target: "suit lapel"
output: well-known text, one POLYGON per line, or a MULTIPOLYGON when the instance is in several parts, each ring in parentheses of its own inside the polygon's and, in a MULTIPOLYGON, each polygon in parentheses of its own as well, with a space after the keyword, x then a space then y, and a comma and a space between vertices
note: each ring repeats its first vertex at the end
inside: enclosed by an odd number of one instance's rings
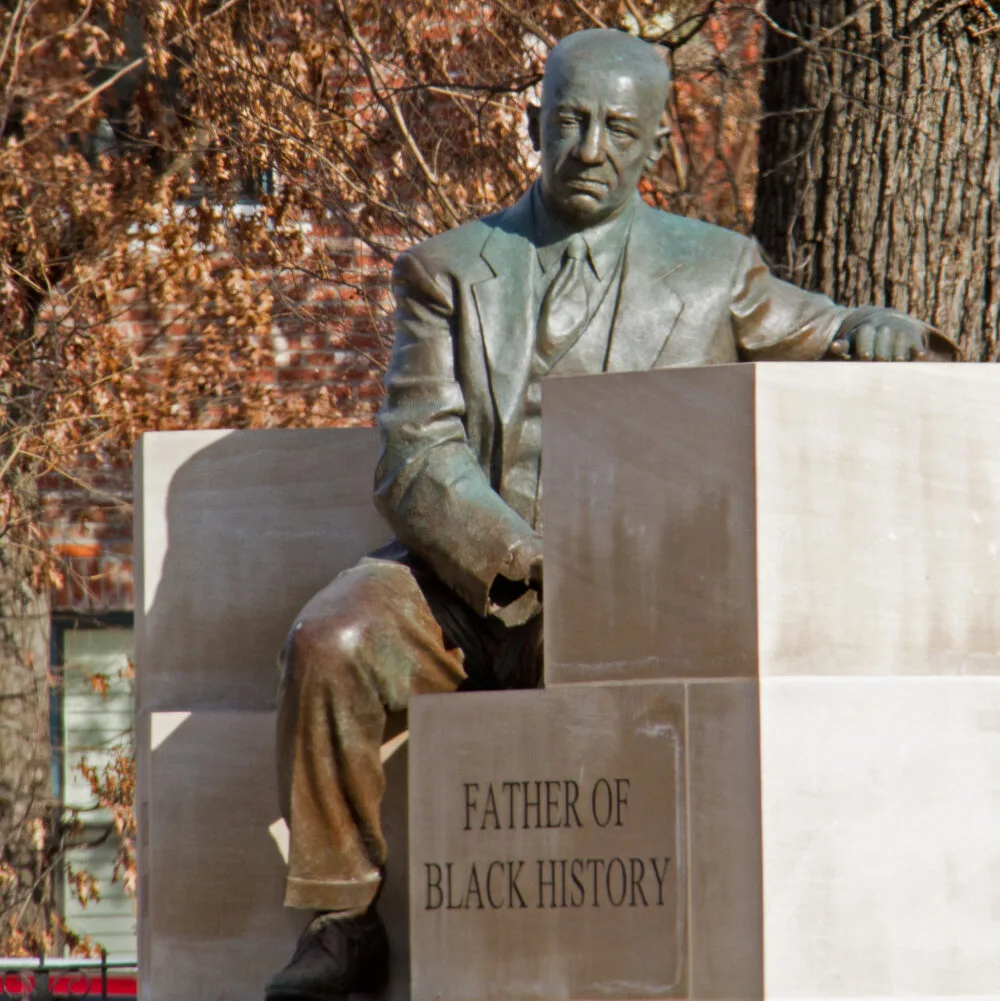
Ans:
POLYGON ((491 231, 480 253, 493 272, 492 276, 473 284, 472 289, 477 305, 485 352, 489 363, 491 386, 497 411, 503 425, 507 426, 517 419, 528 380, 533 351, 535 328, 530 292, 530 268, 534 263, 534 248, 530 239, 531 213, 529 192, 507 211, 499 214, 491 224, 491 231))
POLYGON ((684 302, 669 285, 670 276, 681 264, 673 260, 672 247, 663 239, 662 228, 654 225, 660 214, 640 203, 632 228, 626 253, 620 293, 608 356, 607 371, 645 371, 655 367, 684 308, 684 302))
MULTIPOLYGON (((529 191, 513 206, 490 221, 490 232, 479 254, 493 274, 472 284, 489 369, 494 403, 504 428, 519 420, 533 355, 536 320, 532 310, 530 271, 535 261, 529 191)), ((607 371, 644 371, 653 368, 662 354, 684 308, 684 302, 671 286, 670 277, 682 263, 674 259, 676 250, 662 226, 659 213, 640 202, 629 238, 618 304, 608 354, 607 371)))

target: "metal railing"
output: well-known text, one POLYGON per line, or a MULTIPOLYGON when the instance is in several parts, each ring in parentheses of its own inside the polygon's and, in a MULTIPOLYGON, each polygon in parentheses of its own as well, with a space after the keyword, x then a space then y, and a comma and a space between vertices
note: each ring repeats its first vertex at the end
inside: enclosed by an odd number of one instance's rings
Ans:
POLYGON ((133 958, 109 960, 103 951, 101 957, 96 959, 78 958, 50 958, 45 956, 24 958, 0 957, 0 997, 14 1001, 54 1001, 71 998, 99 998, 104 1001, 114 998, 134 997, 135 974, 138 962, 133 958), (117 971, 130 971, 134 976, 122 978, 114 976, 117 971))

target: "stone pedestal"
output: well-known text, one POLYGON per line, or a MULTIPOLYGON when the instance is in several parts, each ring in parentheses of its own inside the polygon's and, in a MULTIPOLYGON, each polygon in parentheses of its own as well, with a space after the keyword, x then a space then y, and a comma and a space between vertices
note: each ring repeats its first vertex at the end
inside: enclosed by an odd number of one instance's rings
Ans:
MULTIPOLYGON (((683 997, 700 1001, 1000 998, 1000 458, 1000 371, 993 367, 774 364, 553 380, 544 387, 547 692, 415 700, 412 749, 411 862, 415 1001, 454 997, 491 999, 683 997), (592 791, 598 777, 629 780, 630 827, 607 831, 588 823, 554 830, 500 826, 484 805, 484 789, 521 790, 532 780, 544 805, 550 780, 572 778, 592 791), (675 847, 679 925, 619 894, 585 915, 590 900, 573 883, 573 859, 608 876, 610 859, 657 857, 626 840, 633 835, 675 847), (523 859, 526 909, 481 908, 470 865, 523 859), (682 748, 676 764, 642 754, 643 732, 671 734, 682 748), (561 897, 562 859, 569 864, 569 897, 561 897), (661 796, 656 820, 646 797, 661 796)), ((553 818, 565 819, 565 791, 553 784, 553 818)))
MULTIPOLYGON (((222 1001, 262 997, 266 978, 287 962, 309 914, 282 907, 286 832, 278 809, 273 750, 277 652, 300 607, 337 574, 387 538, 387 531, 370 502, 378 435, 372 428, 353 430, 155 433, 143 436, 136 456, 137 548, 140 554, 137 594, 137 712, 140 996, 146 1001, 209 997, 222 1001)), ((407 997, 408 951, 406 880, 399 870, 382 893, 395 955, 388 997, 394 1001, 407 997)), ((386 837, 397 857, 406 857, 406 746, 386 763, 391 783, 385 811, 386 837)))
POLYGON ((738 691, 710 691, 678 681, 558 687, 549 690, 416 698, 411 705, 411 795, 410 878, 413 1001, 507 1001, 511 999, 760 998, 761 957, 759 799, 755 692, 748 682, 738 691))
MULTIPOLYGON (((769 364, 554 380, 545 387, 546 691, 417 697, 411 707, 410 892, 396 864, 382 898, 394 941, 390 1001, 407 998, 406 902, 411 907, 413 1001, 681 998, 702 1001, 998 998, 1000 986, 1000 371, 990 366, 769 364)), ((375 431, 147 435, 138 456, 141 565, 138 640, 141 993, 144 1001, 259 996, 266 977, 286 960, 303 919, 280 907, 283 865, 272 761, 275 654, 297 610, 335 574, 386 538, 370 500, 375 431)), ((385 820, 393 860, 406 858, 405 803, 398 800, 405 747, 388 760, 390 791, 385 820)))
POLYGON ((996 445, 1000 419, 1000 370, 989 365, 851 365, 771 363, 554 380, 545 386, 546 651, 548 684, 669 677, 708 678, 990 678, 1000 676, 1000 464, 996 445))
POLYGON ((549 381, 544 393, 547 685, 578 687, 672 679, 685 686, 692 709, 688 740, 702 719, 705 767, 735 733, 759 727, 759 764, 751 753, 712 788, 709 813, 692 801, 688 816, 691 998, 991 998, 1000 996, 1000 419, 1000 372, 993 366, 773 364, 549 381), (726 918, 760 909, 761 980, 747 958, 753 921, 726 918), (760 883, 755 886, 750 865, 732 866, 732 839, 761 855, 760 883), (759 784, 759 806, 746 789, 759 784))

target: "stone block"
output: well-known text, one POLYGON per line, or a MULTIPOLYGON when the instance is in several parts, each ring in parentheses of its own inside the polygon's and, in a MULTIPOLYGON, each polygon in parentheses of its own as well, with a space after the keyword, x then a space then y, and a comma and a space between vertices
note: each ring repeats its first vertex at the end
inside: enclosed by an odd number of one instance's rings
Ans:
POLYGON ((996 458, 1000 369, 983 365, 860 365, 772 363, 548 380, 544 389, 546 584, 547 684, 668 678, 803 676, 1000 676, 1000 618, 997 614, 1000 559, 1000 463, 996 458))
POLYGON ((1000 744, 1000 467, 995 446, 1000 427, 1000 372, 994 366, 875 366, 770 364, 550 381, 545 387, 546 685, 576 691, 625 683, 640 691, 657 679, 686 686, 690 977, 691 998, 956 999, 1000 997, 1000 744))
POLYGON ((690 997, 699 1001, 759 1001, 763 996, 763 904, 761 825, 761 788, 758 683, 745 680, 685 682, 689 809, 688 836, 690 920, 690 997))
POLYGON ((728 998, 760 997, 761 954, 759 811, 755 686, 751 682, 669 683, 562 687, 541 691, 418 697, 411 702, 410 895, 413 1000, 419 1001, 619 998, 728 998))
MULTIPOLYGON (((297 938, 311 914, 282 907, 287 832, 280 817, 274 772, 274 712, 200 710, 193 712, 142 713, 138 722, 137 751, 139 771, 139 965, 141 1001, 176 1001, 179 997, 227 1001, 261 998, 267 978, 289 961, 297 938)), ((409 962, 406 875, 399 868, 387 879, 380 906, 390 932, 393 962, 386 1001, 407 1001, 409 962)), ((383 752, 396 751, 385 761, 388 789, 383 813, 386 838, 395 858, 406 859, 406 743, 397 741, 383 752)))
MULTIPOLYGON (((316 591, 390 535, 370 501, 378 435, 374 429, 155 433, 143 435, 136 456, 138 581, 136 626, 138 719, 139 945, 143 1001, 174 1001, 183 997, 224 999, 262 996, 265 979, 288 961, 308 914, 283 908, 284 863, 278 845, 284 830, 277 803, 273 711, 277 687, 276 656, 297 613, 316 591)), ((383 890, 383 908, 395 950, 390 1001, 407 997, 408 938, 405 873, 396 871, 383 890)), ((406 748, 388 763, 384 826, 391 845, 406 857, 406 748)))
POLYGON ((1000 678, 936 678, 907 676, 894 678, 771 678, 760 682, 765 979, 768 998, 892 998, 959 999, 1000 997, 1000 736, 1000 678))
POLYGON ((274 707, 277 681, 276 656, 295 615, 311 596, 364 554, 387 540, 390 533, 371 503, 372 479, 377 450, 376 429, 163 432, 144 434, 137 447, 135 469, 137 564, 137 703, 140 711, 185 711, 201 708, 266 710, 274 707))

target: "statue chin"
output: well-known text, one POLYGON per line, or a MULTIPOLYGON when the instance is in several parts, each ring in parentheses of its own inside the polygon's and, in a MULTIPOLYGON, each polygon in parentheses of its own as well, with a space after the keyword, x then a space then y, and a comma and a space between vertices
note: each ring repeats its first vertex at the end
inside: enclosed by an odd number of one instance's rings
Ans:
POLYGON ((621 205, 610 199, 606 189, 600 189, 595 185, 581 185, 568 186, 555 196, 546 196, 546 204, 554 214, 568 224, 581 229, 601 223, 615 215, 624 207, 624 200, 621 205))

